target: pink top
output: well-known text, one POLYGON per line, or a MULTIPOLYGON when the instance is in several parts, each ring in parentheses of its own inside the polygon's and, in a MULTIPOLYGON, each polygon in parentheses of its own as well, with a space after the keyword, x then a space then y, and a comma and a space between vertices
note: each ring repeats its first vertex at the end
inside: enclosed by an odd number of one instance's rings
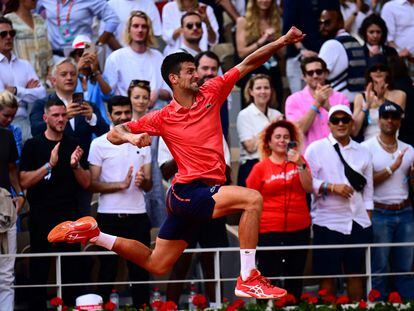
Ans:
MULTIPOLYGON (((308 112, 315 100, 310 91, 309 86, 305 86, 303 90, 294 93, 287 98, 285 108, 286 119, 292 121, 296 121, 303 117, 308 112)), ((320 106, 319 111, 312 124, 304 135, 303 152, 304 152, 309 144, 317 140, 327 137, 330 132, 328 125, 328 111, 320 106)), ((349 102, 344 94, 333 90, 332 94, 329 98, 329 104, 332 106, 341 104, 349 106, 349 102)))

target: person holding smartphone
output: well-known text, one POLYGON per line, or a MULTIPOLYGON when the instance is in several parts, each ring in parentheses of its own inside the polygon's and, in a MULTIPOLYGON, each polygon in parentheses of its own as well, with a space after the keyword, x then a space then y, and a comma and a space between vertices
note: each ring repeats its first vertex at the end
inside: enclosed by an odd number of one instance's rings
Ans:
MULTIPOLYGON (((259 138, 259 151, 262 160, 254 166, 246 181, 247 187, 259 191, 263 197, 263 209, 260 220, 259 239, 258 246, 309 245, 310 233, 310 217, 305 194, 312 192, 312 177, 306 161, 300 154, 301 136, 299 129, 290 121, 280 120, 267 126, 259 138)), ((280 276, 299 276, 303 275, 308 250, 296 250, 294 251, 264 251, 258 252, 258 267, 265 274, 271 277, 280 276)), ((302 280, 286 280, 284 286, 287 291, 291 293, 299 300, 302 288, 302 280)))

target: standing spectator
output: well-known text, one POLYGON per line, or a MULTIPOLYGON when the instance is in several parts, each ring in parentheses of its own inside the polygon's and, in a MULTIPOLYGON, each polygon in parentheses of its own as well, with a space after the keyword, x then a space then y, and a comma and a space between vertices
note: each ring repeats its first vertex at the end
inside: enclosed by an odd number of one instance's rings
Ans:
POLYGON ((294 25, 300 29, 306 29, 306 36, 303 41, 286 47, 286 73, 291 93, 299 92, 303 87, 300 67, 301 59, 312 56, 316 56, 322 44, 322 39, 319 30, 319 18, 322 11, 329 8, 339 8, 339 0, 315 0, 311 1, 293 0, 283 0, 283 31, 284 33, 294 25))
POLYGON ((379 107, 386 99, 397 104, 404 110, 406 105, 406 95, 404 91, 394 89, 390 68, 386 64, 379 62, 374 62, 369 68, 366 74, 367 87, 365 92, 357 95, 355 98, 354 109, 353 116, 354 114, 355 126, 353 132, 353 136, 362 136, 366 140, 375 136, 379 133, 380 129, 378 125, 379 115, 379 107))
MULTIPOLYGON (((294 124, 288 121, 281 120, 270 124, 263 132, 260 138, 260 144, 261 161, 254 166, 246 181, 247 187, 259 191, 263 197, 263 208, 260 223, 258 246, 308 245, 310 240, 310 217, 306 199, 306 192, 312 192, 312 177, 304 159, 300 154, 300 131, 294 124), (295 142, 297 146, 289 149, 290 142, 295 142)), ((272 277, 287 276, 303 276, 307 255, 307 250, 299 250, 297 251, 264 251, 258 253, 258 267, 263 273, 272 277)), ((284 287, 299 300, 302 288, 302 279, 285 281, 284 287)))
MULTIPOLYGON (((250 0, 247 3, 246 16, 237 19, 236 30, 236 43, 237 57, 243 59, 262 46, 273 41, 281 35, 281 21, 276 2, 268 0, 264 1, 250 0)), ((247 81, 254 75, 260 73, 265 74, 271 77, 271 84, 276 92, 278 106, 281 107, 283 96, 283 86, 281 80, 280 66, 278 65, 282 56, 282 52, 280 50, 278 55, 274 55, 264 64, 250 73, 245 78, 238 80, 238 86, 244 91, 247 85, 247 81)), ((243 107, 249 103, 244 101, 243 107)), ((276 106, 272 106, 274 109, 276 106)))
POLYGON ((49 68, 53 65, 52 54, 52 49, 48 40, 46 27, 44 19, 38 14, 32 12, 36 7, 36 1, 30 0, 16 0, 9 3, 12 5, 11 12, 5 16, 11 20, 16 31, 14 46, 14 50, 17 57, 29 61, 42 81, 42 82, 46 82, 49 68))
POLYGON ((201 15, 202 21, 203 35, 200 44, 200 48, 204 51, 209 49, 209 46, 215 45, 219 39, 219 34, 218 32, 219 26, 212 8, 208 5, 203 4, 198 2, 198 0, 175 0, 167 3, 163 8, 162 15, 163 27, 162 36, 167 45, 164 50, 164 54, 167 55, 176 50, 181 45, 183 28, 181 24, 181 16, 188 12, 196 12, 201 15))
POLYGON ((275 102, 275 92, 271 85, 271 79, 268 75, 259 74, 249 79, 244 92, 245 100, 250 104, 237 115, 237 128, 240 144, 240 155, 237 185, 242 186, 246 186, 245 181, 252 168, 259 160, 258 146, 259 140, 259 136, 262 130, 269 124, 282 116, 278 110, 270 108, 271 104, 275 102))
POLYGON ((14 125, 18 126, 22 130, 23 140, 24 141, 31 137, 30 128, 28 117, 28 113, 32 107, 34 101, 47 95, 44 88, 41 84, 33 68, 28 61, 20 59, 13 53, 13 39, 17 32, 13 29, 11 21, 8 19, 0 16, 0 91, 6 90, 16 96, 19 105, 14 122, 14 125))
POLYGON ((99 44, 108 44, 111 49, 117 49, 121 47, 120 43, 115 39, 114 34, 119 24, 119 20, 115 13, 107 3, 106 1, 96 0, 85 0, 81 1, 71 0, 39 0, 37 6, 39 9, 44 8, 46 12, 46 22, 49 39, 56 60, 65 56, 64 51, 65 48, 70 48, 72 42, 77 35, 82 34, 92 37, 93 33, 92 26, 94 16, 105 22, 105 28, 103 33, 98 39, 99 44))
MULTIPOLYGON (((370 156, 366 150, 350 138, 351 131, 353 126, 352 113, 348 107, 343 105, 336 105, 330 109, 328 116, 331 133, 328 137, 312 143, 308 148, 305 154, 305 158, 308 162, 312 173, 314 193, 312 197, 312 204, 311 213, 314 237, 313 244, 317 245, 370 243, 372 239, 371 222, 367 211, 373 209, 373 195, 372 164, 370 156)), ((365 261, 365 249, 361 248, 314 250, 313 255, 314 274, 319 275, 356 274, 363 273, 363 265, 365 261)), ((363 279, 358 277, 349 277, 347 281, 347 293, 352 301, 359 301, 363 296, 363 279)), ((320 282, 320 288, 327 290, 328 294, 335 295, 335 278, 322 278, 320 282)))
POLYGON ((7 91, 2 91, 4 92, 0 92, 0 128, 5 128, 11 131, 13 134, 18 152, 19 159, 21 154, 22 148, 22 133, 19 127, 17 127, 11 124, 16 114, 18 108, 18 104, 16 99, 11 93, 7 91))
POLYGON ((186 52, 190 54, 194 57, 202 51, 200 47, 200 43, 203 34, 201 17, 198 13, 194 12, 189 12, 184 14, 181 18, 182 40, 181 44, 176 51, 172 51, 172 53, 181 52, 186 52))
POLYGON ((146 13, 139 11, 132 11, 125 29, 125 41, 129 45, 110 54, 106 62, 105 69, 105 74, 113 91, 118 95, 126 96, 129 84, 133 80, 139 79, 144 80, 149 80, 152 89, 151 98, 151 107, 153 107, 158 99, 169 99, 169 93, 164 89, 165 85, 162 79, 160 70, 163 57, 161 53, 153 48, 151 48, 155 43, 151 21, 146 13))
POLYGON ((384 20, 388 28, 388 34, 387 38, 388 44, 396 49, 401 57, 405 58, 412 59, 414 54, 414 43, 412 39, 414 35, 414 21, 413 17, 414 11, 414 0, 393 0, 386 3, 383 7, 381 12, 381 16, 384 20))
POLYGON ((106 78, 102 74, 100 68, 96 49, 90 38, 85 35, 78 35, 73 42, 72 45, 73 50, 70 54, 77 64, 78 76, 76 91, 84 94, 84 98, 87 102, 91 102, 95 104, 104 120, 110 125, 110 121, 107 112, 106 106, 104 102, 108 100, 113 93, 111 88, 108 83, 106 78))
MULTIPOLYGON (((68 122, 65 122, 65 134, 71 137, 78 139, 80 147, 84 150, 85 156, 82 160, 84 165, 88 165, 86 161, 89 151, 90 145, 94 135, 98 136, 102 135, 108 131, 109 127, 94 104, 83 101, 81 104, 73 101, 73 97, 77 82, 77 70, 76 65, 72 59, 68 58, 60 61, 52 67, 51 79, 55 92, 40 100, 36 101, 30 114, 31 127, 33 136, 38 135, 44 132, 47 126, 43 118, 45 104, 50 100, 59 102, 63 102, 67 109, 67 114, 68 122)), ((88 215, 90 212, 90 206, 92 195, 90 192, 83 189, 79 189, 78 199, 79 203, 78 207, 81 215, 88 215)))
MULTIPOLYGON (((0 190, 2 195, 8 195, 12 190, 19 195, 13 199, 15 206, 10 202, 6 205, 8 198, 1 198, 0 206, 1 206, 0 214, 8 217, 12 220, 9 222, 3 220, 0 224, 0 239, 1 245, 0 254, 16 254, 17 249, 16 232, 16 216, 20 211, 25 201, 23 192, 20 186, 18 171, 16 162, 19 158, 13 134, 8 130, 0 127, 0 190)), ((14 290, 12 286, 14 283, 14 271, 15 257, 0 258, 0 305, 2 311, 14 311, 14 290)))
POLYGON ((340 10, 344 20, 344 29, 352 36, 356 38, 361 41, 358 31, 363 21, 369 12, 369 5, 364 2, 364 0, 340 0, 340 10))
MULTIPOLYGON (((150 222, 146 210, 144 195, 144 191, 148 191, 152 188, 151 171, 151 151, 150 147, 139 148, 130 144, 125 144, 117 146, 110 143, 105 134, 92 141, 88 160, 90 164, 91 181, 90 190, 99 194, 99 201, 97 219, 102 229, 114 235, 120 235, 139 241, 150 247, 150 222)), ((114 96, 108 102, 108 109, 111 120, 114 126, 131 121, 132 114, 131 103, 127 97, 121 96, 114 96)), ((100 256, 99 282, 114 282, 117 271, 118 256, 100 256)), ((149 284, 135 284, 130 287, 133 305, 139 307, 145 304, 149 305, 149 284)), ((149 273, 128 260, 129 281, 149 281, 149 273)), ((106 285, 99 288, 100 295, 103 297, 104 301, 108 300, 111 292, 111 286, 106 285)))
MULTIPOLYGON (((20 177, 22 186, 27 190, 27 198, 30 205, 29 224, 31 253, 80 251, 80 245, 74 244, 55 245, 48 243, 47 236, 49 231, 58 223, 66 219, 75 219, 79 216, 77 198, 80 186, 85 189, 90 185, 89 173, 79 164, 84 152, 79 146, 77 141, 64 133, 68 117, 67 109, 62 101, 49 99, 44 106, 44 118, 46 125, 46 130, 33 138, 27 141, 22 152, 20 177)), ((43 285, 47 283, 49 271, 51 264, 50 258, 37 257, 30 260, 30 284, 43 285)), ((82 265, 79 257, 64 257, 62 261, 62 275, 64 283, 77 283, 82 281, 82 265)), ((47 310, 46 305, 47 300, 46 287, 31 288, 29 309, 34 311, 47 310)), ((64 288, 63 298, 68 305, 73 305, 76 298, 79 294, 79 289, 72 287, 64 288)))
POLYGON ((321 12, 320 21, 320 31, 322 36, 327 40, 322 46, 319 52, 319 57, 323 59, 326 63, 329 71, 328 80, 334 90, 343 92, 347 97, 350 103, 353 103, 355 95, 359 92, 363 91, 365 82, 364 75, 366 68, 366 62, 364 52, 362 47, 355 38, 350 35, 344 28, 344 22, 342 14, 339 10, 325 10, 321 12))
POLYGON ((388 32, 387 26, 384 21, 378 14, 372 14, 364 19, 359 30, 360 37, 363 39, 364 43, 363 47, 364 49, 365 55, 368 61, 368 66, 370 66, 372 61, 371 58, 375 58, 376 55, 384 55, 387 59, 398 56, 398 52, 392 47, 386 44, 388 32))
POLYGON ((321 58, 315 56, 307 58, 304 58, 301 63, 302 77, 306 84, 304 89, 289 96, 286 101, 285 107, 286 117, 289 121, 295 121, 305 136, 304 151, 310 143, 328 136, 330 131, 328 125, 328 111, 332 106, 340 104, 349 106, 349 103, 345 95, 332 89, 330 85, 326 83, 328 72, 326 64, 321 58))
MULTIPOLYGON (((372 219, 374 243, 391 243, 414 242, 414 221, 412 203, 409 197, 409 188, 414 186, 414 152, 413 147, 397 139, 397 133, 400 127, 402 117, 404 113, 400 105, 387 101, 379 107, 379 122, 380 132, 378 136, 370 139, 362 144, 369 150, 372 157, 374 186, 374 209, 372 215, 372 219)), ((414 247, 382 247, 373 249, 372 258, 372 273, 388 273, 389 269, 394 273, 411 272, 414 258, 414 247)), ((406 300, 414 299, 414 279, 412 275, 397 275, 392 278, 394 285, 387 284, 388 277, 372 277, 372 287, 380 291, 382 299, 386 299, 390 291, 394 289, 406 300)))
POLYGON ((161 21, 160 14, 154 2, 153 1, 137 0, 109 0, 107 3, 113 10, 117 15, 120 21, 115 33, 117 39, 124 47, 129 43, 124 41, 124 31, 129 19, 131 12, 136 11, 141 11, 147 14, 151 22, 153 28, 154 36, 161 36, 162 32, 162 26, 161 21))
MULTIPOLYGON (((153 135, 151 146, 151 175, 153 183, 152 189, 147 192, 145 196, 146 208, 150 218, 153 227, 160 227, 166 217, 165 200, 165 191, 162 184, 162 175, 158 165, 158 137, 153 135)), ((132 80, 128 90, 128 96, 132 106, 132 120, 138 120, 145 116, 148 112, 148 108, 150 103, 150 95, 151 91, 148 80, 132 80)))

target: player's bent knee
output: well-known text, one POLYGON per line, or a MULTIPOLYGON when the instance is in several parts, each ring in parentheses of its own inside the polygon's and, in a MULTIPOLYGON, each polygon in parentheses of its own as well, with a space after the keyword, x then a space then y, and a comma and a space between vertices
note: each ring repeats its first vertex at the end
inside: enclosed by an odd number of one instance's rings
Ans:
POLYGON ((172 266, 162 265, 157 265, 153 267, 152 266, 149 272, 154 275, 159 276, 165 275, 166 274, 172 270, 172 266))
POLYGON ((249 209, 260 210, 262 209, 263 202, 263 198, 261 194, 257 191, 252 189, 248 199, 249 201, 248 203, 249 209))

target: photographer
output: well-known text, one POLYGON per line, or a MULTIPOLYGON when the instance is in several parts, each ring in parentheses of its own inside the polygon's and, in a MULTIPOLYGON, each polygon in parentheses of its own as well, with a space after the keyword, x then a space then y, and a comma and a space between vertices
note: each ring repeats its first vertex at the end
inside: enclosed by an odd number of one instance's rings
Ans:
MULTIPOLYGON (((292 122, 282 120, 270 124, 262 133, 259 142, 259 149, 262 160, 254 166, 246 181, 247 186, 260 192, 263 197, 263 210, 260 222, 259 241, 259 246, 304 245, 309 244, 310 232, 310 217, 306 199, 306 192, 312 192, 312 177, 305 161, 299 152, 300 142, 300 135, 299 130, 292 122)), ((297 250, 295 251, 264 251, 258 253, 258 268, 265 274, 271 277, 278 276, 299 276, 303 274, 307 254, 307 250, 297 250)), ((288 292, 293 294, 299 300, 302 288, 302 280, 287 280, 284 285, 288 292)))

